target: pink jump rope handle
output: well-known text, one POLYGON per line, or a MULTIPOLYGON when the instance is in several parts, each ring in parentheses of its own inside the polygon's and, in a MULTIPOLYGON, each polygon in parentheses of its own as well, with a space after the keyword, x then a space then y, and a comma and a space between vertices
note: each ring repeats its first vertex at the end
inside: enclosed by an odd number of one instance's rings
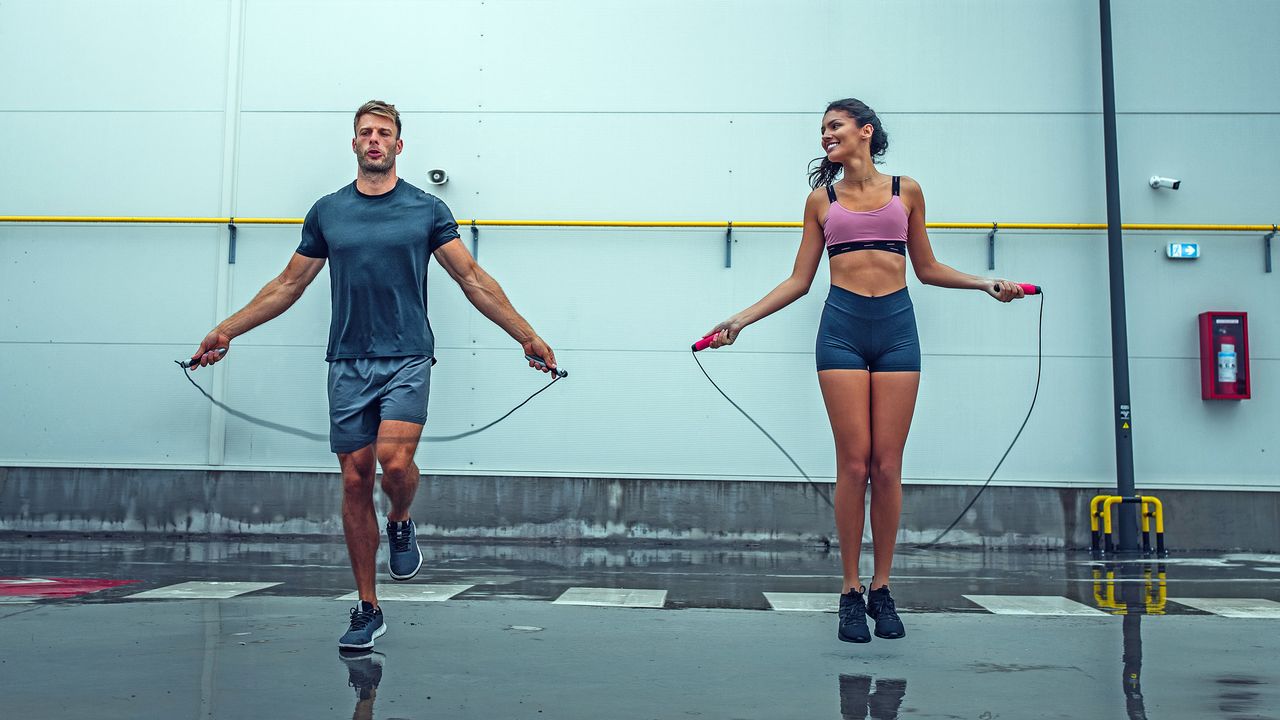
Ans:
MULTIPOLYGON (((1041 287, 1036 285, 1027 283, 1015 283, 1020 286, 1026 295, 1033 295, 1041 293, 1041 287)), ((998 293, 999 291, 999 286, 993 286, 993 290, 998 293)))
POLYGON ((713 340, 720 333, 717 331, 709 334, 692 345, 692 350, 696 352, 704 350, 708 348, 713 340))

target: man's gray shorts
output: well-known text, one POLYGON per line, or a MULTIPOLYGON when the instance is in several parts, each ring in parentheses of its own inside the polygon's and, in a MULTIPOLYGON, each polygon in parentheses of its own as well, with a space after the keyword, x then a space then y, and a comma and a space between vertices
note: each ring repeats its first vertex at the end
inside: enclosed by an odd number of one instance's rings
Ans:
POLYGON ((354 452, 376 441, 380 421, 389 420, 426 424, 432 358, 424 356, 409 357, 336 359, 328 365, 328 393, 331 423, 330 438, 331 450, 336 453, 354 452))

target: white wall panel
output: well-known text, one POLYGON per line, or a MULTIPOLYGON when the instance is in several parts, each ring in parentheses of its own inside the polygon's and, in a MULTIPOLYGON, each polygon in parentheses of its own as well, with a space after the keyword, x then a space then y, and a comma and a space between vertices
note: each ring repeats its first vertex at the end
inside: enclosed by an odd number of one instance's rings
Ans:
POLYGON ((1203 401, 1200 396, 1198 359, 1135 359, 1132 363, 1134 407, 1134 452, 1135 474, 1139 487, 1156 486, 1210 487, 1221 484, 1238 488, 1275 488, 1280 486, 1280 435, 1277 431, 1275 389, 1280 381, 1280 360, 1255 358, 1251 374, 1255 397, 1246 401, 1203 401))
POLYGON ((0 112, 0 132, 10 140, 0 145, 0 163, 10 177, 0 198, 0 214, 41 215, 186 216, 217 216, 222 176, 223 122, 221 113, 172 112, 0 112))
POLYGON ((1159 358, 1199 359, 1198 314, 1207 311, 1242 311, 1250 314, 1250 351, 1254 358, 1280 359, 1280 318, 1275 311, 1280 305, 1280 277, 1264 272, 1261 234, 1238 234, 1221 233, 1198 235, 1135 232, 1126 234, 1126 268, 1129 315, 1129 345, 1131 355, 1159 358), (1166 255, 1167 243, 1187 241, 1200 242, 1201 257, 1194 260, 1171 260, 1166 255))
MULTIPOLYGON (((243 0, 243 38, 233 2, 60 2, 0 4, 0 63, 23 69, 39 58, 47 72, 8 72, 0 82, 0 130, 13 139, 0 150, 0 214, 220 215, 227 198, 235 216, 302 217, 317 198, 352 181, 351 111, 368 97, 383 97, 406 111, 401 176, 443 198, 462 221, 467 219, 800 220, 824 102, 857 95, 881 111, 892 141, 884 172, 913 175, 926 188, 930 221, 1101 222, 1105 215, 1096 5, 1040 1, 882 2, 467 0, 460 2, 243 0), (428 187, 427 169, 447 169, 448 185, 428 187), (227 54, 241 40, 240 63, 227 54)), ((418 459, 427 472, 799 479, 790 464, 703 379, 687 347, 711 325, 760 298, 790 272, 800 231, 734 229, 732 268, 724 268, 724 230, 484 228, 478 256, 554 349, 572 375, 490 432, 458 442, 424 445, 418 459)), ((0 462, 200 464, 208 461, 210 407, 172 366, 228 310, 238 309, 283 268, 298 243, 299 227, 241 226, 236 265, 225 266, 223 227, 0 226, 0 398, 13 421, 0 430, 0 462)), ((1125 233, 1136 473, 1141 487, 1280 487, 1274 386, 1280 381, 1280 275, 1263 273, 1261 234, 1125 233), (1211 308, 1249 311, 1255 399, 1224 404, 1199 400, 1195 315, 1211 308), (1167 241, 1197 239, 1204 257, 1180 264, 1163 257, 1167 241)), ((1268 33, 1280 12, 1274 3, 1233 1, 1207 16, 1202 5, 1176 0, 1159 6, 1122 1, 1114 6, 1123 216, 1128 223, 1274 223, 1280 77, 1268 33), (1152 173, 1182 178, 1179 192, 1154 192, 1144 184, 1152 173)), ((1107 487, 1115 474, 1105 233, 998 232, 995 270, 987 270, 986 230, 932 232, 937 257, 963 271, 1039 283, 1045 287, 1043 382, 1036 412, 996 482, 1107 487)), ((921 286, 911 277, 926 367, 904 467, 909 482, 981 482, 1020 424, 1034 384, 1038 299, 1002 306, 981 295, 921 286)), ((812 347, 829 277, 824 263, 808 296, 745 331, 734 348, 700 355, 714 377, 818 478, 834 474, 833 446, 813 369, 812 347)), ((324 435, 327 431, 324 352, 331 311, 327 271, 287 314, 237 340, 226 364, 196 375, 204 385, 223 372, 232 407, 324 435)), ((438 344, 428 434, 456 433, 498 417, 545 382, 522 363, 519 347, 475 310, 434 263, 429 301, 438 344)), ((298 439, 228 418, 225 466, 334 468, 326 441, 298 439)))
MULTIPOLYGON (((815 101, 806 111, 790 114, 633 114, 553 113, 549 114, 413 113, 405 115, 405 149, 398 163, 403 177, 445 199, 458 218, 799 221, 808 190, 805 173, 817 152, 823 100, 815 101), (443 187, 428 186, 425 173, 436 166, 448 170, 451 180, 443 187)), ((884 114, 892 148, 882 171, 913 176, 924 186, 931 220, 961 222, 1102 222, 1105 218, 1104 170, 1096 153, 1082 152, 1100 138, 1101 120, 1095 115, 884 114)), ((243 117, 237 215, 301 217, 318 196, 332 192, 355 176, 349 113, 245 113, 243 117)))
POLYGON ((1099 72, 1096 8, 1046 2, 860 2, 648 2, 641 4, 552 0, 490 0, 486 2, 256 2, 247 9, 245 109, 257 110, 340 110, 372 97, 393 97, 404 110, 437 110, 634 112, 801 111, 828 98, 850 94, 851 83, 892 111, 985 112, 996 106, 1019 112, 1081 112, 1099 108, 1093 83, 1099 72), (381 44, 375 59, 359 53, 367 33, 381 44), (965 42, 940 42, 943 37, 963 37, 965 42), (280 37, 298 37, 297 43, 281 43, 280 37))
POLYGON ((371 97, 388 100, 403 110, 476 109, 481 104, 480 66, 483 56, 475 42, 485 30, 478 12, 483 3, 478 0, 416 2, 411 0, 340 1, 330 0, 246 0, 243 106, 245 110, 339 111, 351 112, 371 97))
POLYGON ((1171 223, 1270 224, 1280 222, 1280 206, 1277 202, 1276 167, 1280 165, 1280 114, 1260 115, 1149 115, 1121 116, 1118 121, 1123 214, 1126 222, 1171 223), (1178 178, 1183 181, 1178 191, 1151 189, 1148 179, 1153 175, 1178 178))
POLYGON ((208 403, 191 388, 173 361, 187 351, 187 346, 162 344, 142 345, 67 343, 0 343, 0 392, 7 420, 0 436, 0 463, 23 464, 32 462, 185 465, 208 463, 208 403))
POLYGON ((196 344, 217 320, 214 298, 218 258, 217 229, 204 227, 146 226, 21 226, 0 226, 0 315, 0 342, 126 344, 142 346, 187 341, 196 344))
POLYGON ((0 4, 0 67, 5 68, 0 85, 0 111, 199 111, 222 111, 225 94, 228 21, 228 0, 114 0, 105 3, 92 0, 17 0, 0 4))
MULTIPOLYGON (((1027 413, 1035 387, 1036 357, 924 356, 919 400, 904 457, 904 479, 984 482, 1007 449, 1027 413)), ((1115 461, 1109 416, 1112 393, 1108 374, 1110 358, 1048 358, 1044 359, 1039 397, 1022 436, 993 481, 1020 484, 1107 484, 1106 478, 1114 476, 1115 461)))
MULTIPOLYGON (((1273 90, 1280 73, 1280 55, 1274 52, 1275 31, 1280 25, 1280 4, 1269 0, 1226 0, 1215 2, 1207 13, 1205 4, 1194 0, 1172 0, 1156 3, 1130 0, 1112 3, 1117 104, 1119 112, 1192 113, 1212 112, 1235 113, 1280 112, 1280 98, 1273 90)), ((1218 144, 1209 140, 1209 148, 1218 144)))
POLYGON ((851 94, 873 97, 884 111, 987 111, 995 105, 1015 111, 1087 111, 1099 106, 1091 81, 1099 75, 1096 49, 1081 57, 1081 47, 1097 48, 1096 9, 1048 2, 787 2, 649 2, 638 4, 576 0, 572 2, 507 0, 486 3, 480 14, 486 31, 479 43, 485 78, 485 109, 506 111, 559 110, 630 112, 803 111, 826 100, 851 94))

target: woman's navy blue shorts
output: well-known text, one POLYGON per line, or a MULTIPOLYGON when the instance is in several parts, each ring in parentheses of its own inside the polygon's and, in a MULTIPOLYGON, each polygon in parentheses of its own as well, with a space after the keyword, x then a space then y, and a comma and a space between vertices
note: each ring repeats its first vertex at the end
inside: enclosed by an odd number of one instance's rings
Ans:
POLYGON ((832 285, 820 322, 816 345, 816 362, 818 371, 833 369, 854 369, 884 372, 921 371, 921 353, 913 307, 907 288, 879 297, 869 297, 832 285))

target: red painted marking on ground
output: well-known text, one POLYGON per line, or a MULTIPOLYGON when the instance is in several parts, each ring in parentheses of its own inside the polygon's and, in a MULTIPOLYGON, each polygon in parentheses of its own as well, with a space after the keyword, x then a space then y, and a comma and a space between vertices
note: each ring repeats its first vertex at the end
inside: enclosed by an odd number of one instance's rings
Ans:
POLYGON ((80 578, 45 578, 23 577, 0 577, 0 596, 16 596, 38 598, 69 598, 137 582, 136 580, 90 579, 80 578))

